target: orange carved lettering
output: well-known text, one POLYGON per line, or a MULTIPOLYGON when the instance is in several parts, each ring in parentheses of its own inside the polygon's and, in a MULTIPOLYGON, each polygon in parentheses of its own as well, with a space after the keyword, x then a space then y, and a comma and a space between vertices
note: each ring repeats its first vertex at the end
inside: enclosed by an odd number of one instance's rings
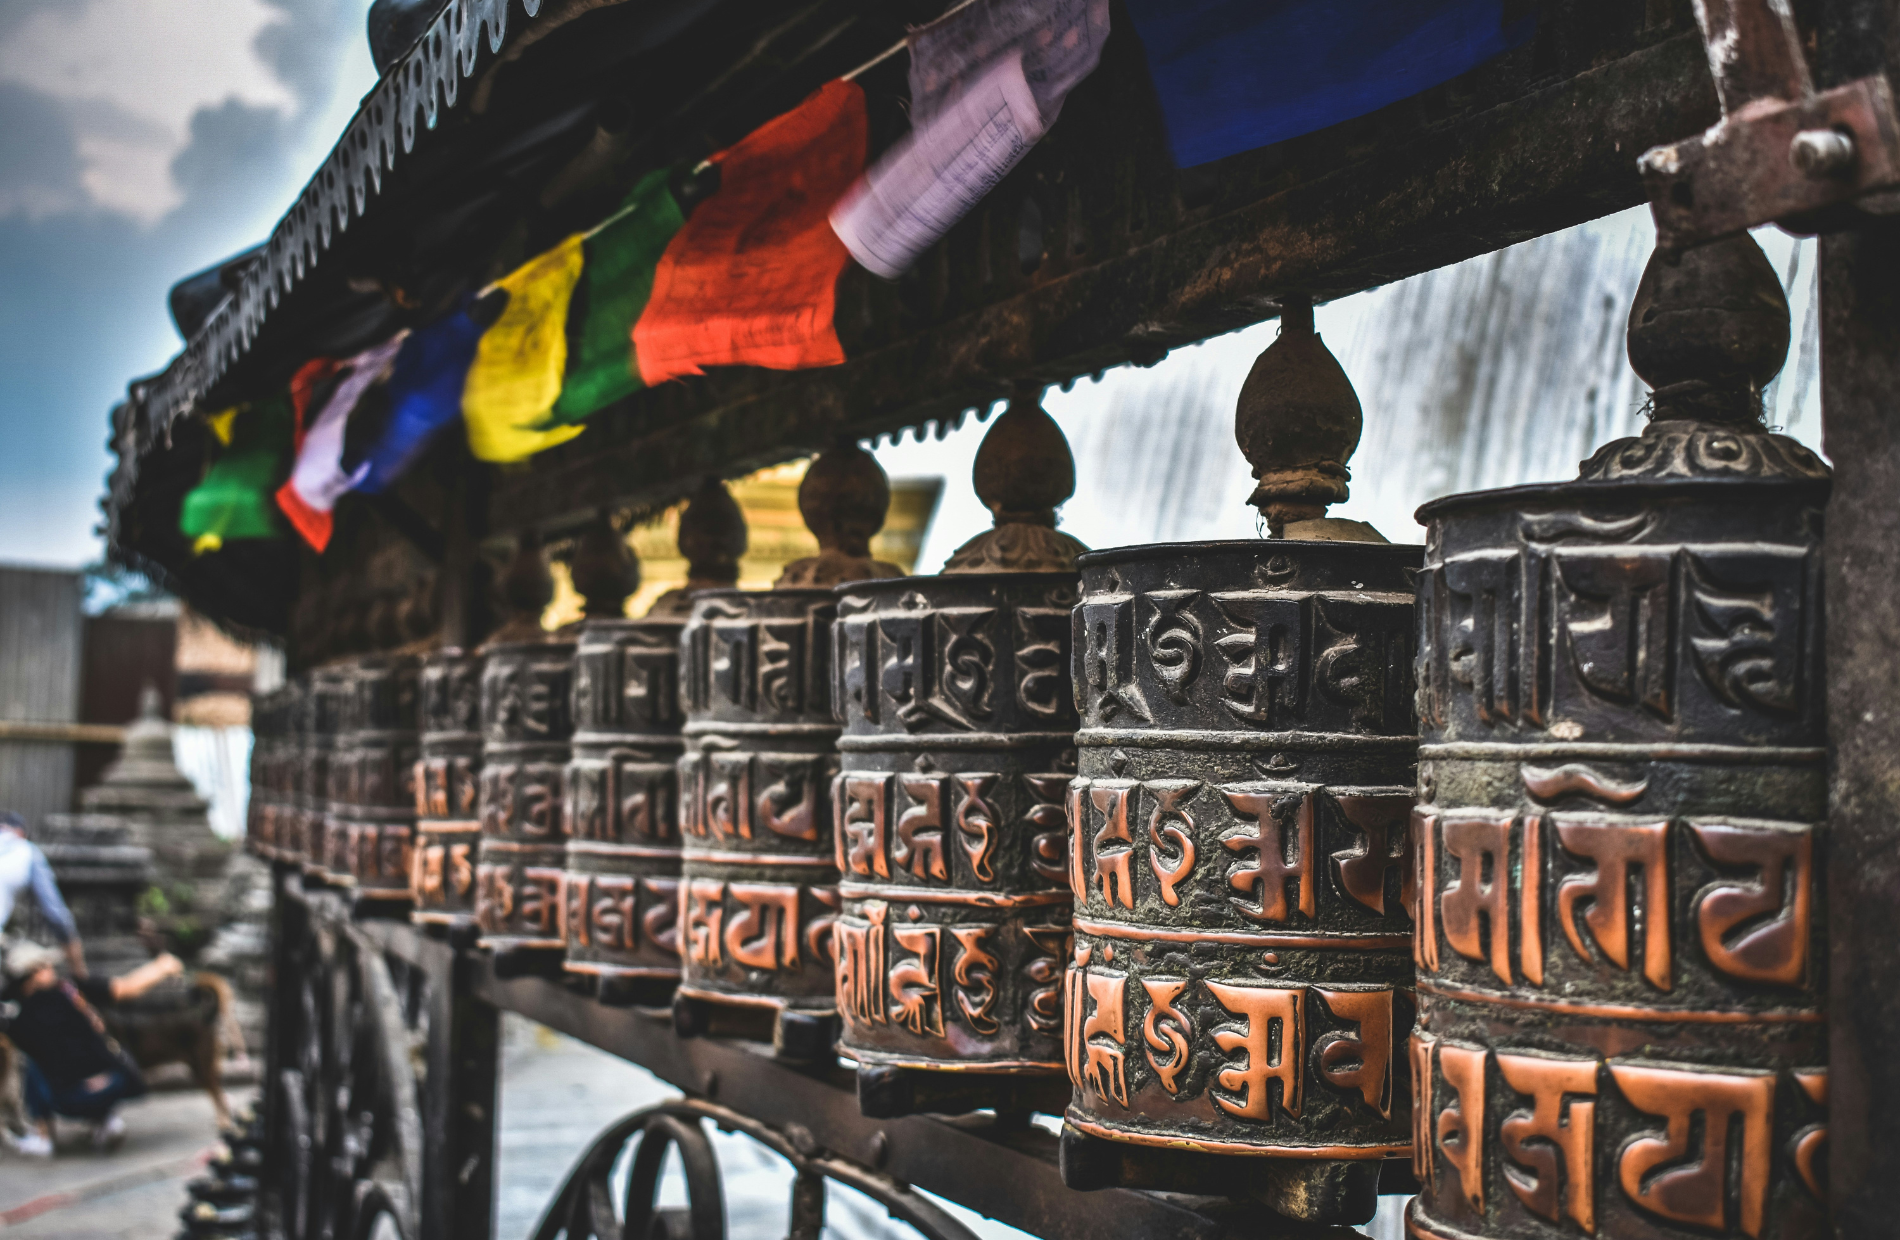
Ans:
POLYGON ((1174 1004, 1189 983, 1187 978, 1143 977, 1141 983, 1150 1001, 1150 1007, 1143 1023, 1143 1035, 1148 1048, 1146 1058, 1164 1089, 1171 1093, 1178 1092, 1178 1079, 1189 1063, 1192 1029, 1190 1018, 1174 1004))
POLYGON ((779 836, 809 842, 818 839, 817 797, 821 779, 808 760, 790 759, 777 766, 778 777, 759 793, 754 807, 758 821, 768 830, 779 836))
POLYGON ((1237 817, 1254 819, 1253 832, 1222 838, 1223 847, 1235 853, 1255 852, 1254 864, 1238 863, 1228 873, 1229 885, 1254 903, 1230 897, 1230 902, 1245 915, 1259 921, 1287 921, 1289 914, 1288 886, 1296 880, 1299 886, 1298 910, 1307 917, 1315 916, 1317 888, 1313 878, 1314 818, 1312 794, 1258 793, 1223 790, 1222 794, 1237 817), (1293 858, 1287 859, 1284 816, 1290 808, 1294 819, 1293 858))
POLYGON ((1415 1177, 1428 1191, 1432 1188, 1433 1114, 1433 1086, 1432 1063, 1435 1040, 1415 1033, 1410 1039, 1412 1106, 1412 1164, 1415 1177))
POLYGON ((1638 1137, 1624 1145, 1617 1166, 1622 1189, 1636 1205, 1661 1217, 1722 1232, 1728 1228, 1727 1205, 1732 1189, 1739 1200, 1739 1227, 1750 1236, 1760 1236, 1765 1217, 1770 1175, 1772 1110, 1775 1082, 1771 1074, 1723 1074, 1646 1064, 1610 1062, 1610 1072, 1623 1096, 1638 1110, 1667 1119, 1666 1135, 1638 1137), (1732 1150, 1733 1126, 1741 1121, 1739 1161, 1732 1150), (1730 1163, 1737 1163, 1737 1183, 1730 1185, 1730 1163))
POLYGON ((1712 965, 1726 974, 1744 980, 1794 986, 1805 981, 1810 934, 1813 838, 1810 831, 1692 823, 1690 829, 1708 857, 1719 865, 1756 867, 1758 880, 1720 880, 1703 889, 1696 901, 1696 920, 1702 946, 1712 965), (1753 923, 1738 933, 1731 933, 1745 923, 1753 923))
POLYGON ((1410 901, 1405 892, 1412 866, 1406 826, 1413 798, 1409 793, 1396 795, 1340 795, 1334 798, 1344 820, 1364 837, 1356 848, 1332 853, 1342 889, 1353 900, 1381 916, 1386 912, 1386 873, 1391 870, 1399 870, 1401 886, 1401 905, 1409 910, 1410 901))
POLYGON ((799 890, 795 885, 731 883, 726 889, 737 907, 725 925, 724 944, 726 953, 737 965, 758 970, 775 970, 780 967, 793 968, 799 964, 800 946, 798 934, 799 890))
POLYGON ((1084 903, 1088 896, 1087 880, 1083 862, 1084 857, 1083 838, 1086 828, 1086 781, 1077 780, 1072 783, 1067 794, 1067 817, 1069 828, 1067 864, 1070 890, 1078 906, 1084 903))
POLYGON ((582 874, 568 875, 565 882, 561 928, 561 937, 569 948, 588 946, 591 942, 588 929, 587 909, 591 883, 590 876, 582 874))
POLYGON ((1557 886, 1556 912, 1564 933, 1580 959, 1592 960, 1577 923, 1578 906, 1588 904, 1584 919, 1604 956, 1620 968, 1630 968, 1630 909, 1629 886, 1633 870, 1641 869, 1644 893, 1643 975, 1662 991, 1672 989, 1667 861, 1667 822, 1633 823, 1591 819, 1575 820, 1556 820, 1557 840, 1567 853, 1595 862, 1594 873, 1568 875, 1557 886))
POLYGON ((1358 1024, 1357 1037, 1334 1032, 1321 1041, 1320 1076, 1341 1091, 1358 1091, 1367 1106, 1389 1119, 1392 1105, 1391 1091, 1394 1044, 1394 995, 1391 989, 1367 990, 1315 989, 1335 1018, 1358 1024))
POLYGON ((1438 936, 1436 911, 1437 897, 1437 815, 1415 809, 1413 814, 1409 833, 1416 842, 1416 873, 1413 890, 1414 906, 1411 912, 1415 928, 1414 941, 1415 964, 1421 969, 1435 971, 1439 968, 1438 936))
POLYGON ((1594 1117, 1598 1067, 1597 1060, 1554 1059, 1528 1055, 1499 1053, 1496 1058, 1502 1078, 1514 1090, 1533 1099, 1531 1108, 1512 1111, 1501 1124, 1500 1136, 1506 1158, 1501 1167, 1511 1189, 1529 1210, 1554 1224, 1566 1213, 1586 1232, 1594 1234, 1594 1117))
POLYGON ((1133 789, 1129 787, 1105 787, 1097 785, 1091 789, 1092 805, 1104 815, 1103 825, 1093 838, 1096 875, 1103 900, 1111 906, 1119 901, 1125 908, 1134 908, 1134 898, 1130 862, 1133 842, 1128 823, 1128 798, 1133 789), (1129 847, 1109 849, 1107 845, 1124 842, 1129 847))
POLYGON ((889 877, 889 870, 885 847, 887 791, 891 777, 861 777, 846 775, 837 780, 840 830, 836 845, 841 870, 855 875, 889 877))
POLYGON ((1512 821, 1507 817, 1447 814, 1441 821, 1445 853, 1459 862, 1459 880, 1446 888, 1439 899, 1438 917, 1442 922, 1445 941, 1463 957, 1481 962, 1488 958, 1494 973, 1507 984, 1513 982, 1509 951, 1508 881, 1510 869, 1509 845, 1512 821))
POLYGON ((892 1019, 915 1035, 943 1036, 943 1018, 939 980, 941 928, 893 925, 890 932, 893 945, 912 954, 901 959, 893 955, 888 982, 892 1019))
POLYGON ((1532 984, 1541 985, 1544 980, 1544 952, 1541 921, 1544 860, 1542 845, 1543 819, 1541 815, 1529 814, 1523 820, 1519 902, 1520 932, 1520 957, 1523 974, 1532 984))
POLYGON ((1454 1099, 1438 1112, 1433 1131, 1437 1151, 1459 1175, 1464 1194, 1479 1214, 1484 1211, 1483 1168, 1483 1146, 1485 1095, 1485 1054, 1483 1050, 1441 1045, 1438 1052, 1441 1077, 1454 1093, 1454 1099))
POLYGON ((1152 845, 1148 857, 1152 871, 1159 882, 1161 899, 1170 907, 1177 907, 1181 900, 1177 888, 1191 875, 1196 861, 1196 849, 1190 833, 1196 824, 1192 815, 1181 805, 1201 787, 1199 781, 1181 780, 1157 780, 1146 785, 1155 798, 1155 804, 1148 820, 1148 832, 1152 845), (1186 829, 1171 822, 1164 824, 1164 817, 1177 817, 1186 829), (1171 847, 1176 855, 1169 857, 1167 851, 1171 847))
POLYGON ((682 885, 683 912, 682 919, 687 937, 687 958, 691 963, 716 968, 723 966, 721 946, 724 911, 724 883, 717 880, 692 880, 682 885))
POLYGON ((638 895, 637 880, 630 877, 599 876, 593 881, 593 899, 583 904, 595 938, 603 949, 630 951, 637 946, 636 936, 638 895))
POLYGON ((679 880, 651 878, 642 881, 650 899, 641 919, 642 930, 648 942, 661 952, 670 955, 677 955, 679 950, 678 936, 679 880))
POLYGON ((1081 1084, 1099 1096, 1112 1097, 1124 1108, 1129 1105, 1125 1066, 1125 1031, 1124 1008, 1126 975, 1095 971, 1084 973, 1087 998, 1095 1007, 1082 1024, 1079 1040, 1082 1052, 1081 1084))
POLYGON ((532 867, 523 871, 523 882, 519 902, 519 916, 522 927, 544 936, 552 936, 557 930, 561 904, 563 872, 557 869, 532 867))
POLYGON ((998 958, 984 947, 984 939, 996 929, 993 925, 963 924, 949 928, 960 949, 953 970, 957 1007, 973 1030, 984 1037, 998 1033, 1000 1027, 992 1013, 998 996, 995 978, 998 958))
POLYGON ((994 811, 987 800, 1000 776, 989 773, 958 774, 955 778, 964 796, 956 813, 956 824, 960 842, 971 863, 973 872, 978 881, 987 883, 995 880, 991 859, 994 837, 994 811))
MULTIPOLYGON (((1798 1130, 1793 1141, 1791 1153, 1797 1173, 1809 1190, 1818 1199, 1825 1202, 1828 1196, 1825 1181, 1824 1166, 1820 1161, 1825 1151, 1828 1132, 1827 1123, 1808 1124, 1798 1130)), ((1817 1106, 1825 1107, 1828 1101, 1827 1070, 1823 1069, 1796 1069, 1791 1075, 1803 1094, 1817 1106)))
POLYGON ((899 816, 891 854, 891 861, 899 867, 906 867, 919 879, 932 878, 942 880, 946 878, 943 831, 943 807, 949 780, 943 777, 927 776, 902 776, 899 781, 905 793, 914 803, 899 816))
POLYGON ((1209 990, 1224 1007, 1243 1022, 1240 1029, 1215 1029, 1214 1042, 1224 1053, 1243 1052, 1244 1064, 1230 1064, 1216 1072, 1215 1083, 1228 1094, 1213 1093, 1214 1102, 1224 1111, 1245 1119, 1268 1120, 1272 1109, 1271 1084, 1279 1082, 1279 1108, 1297 1120, 1302 1112, 1302 1068, 1305 1058, 1304 1011, 1306 988, 1206 983, 1209 990), (1279 1038, 1272 1038, 1277 1024, 1279 1038))

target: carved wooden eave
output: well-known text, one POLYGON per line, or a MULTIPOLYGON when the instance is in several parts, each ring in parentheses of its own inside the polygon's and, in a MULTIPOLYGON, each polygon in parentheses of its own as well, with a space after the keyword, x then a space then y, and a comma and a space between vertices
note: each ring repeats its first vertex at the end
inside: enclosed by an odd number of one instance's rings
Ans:
MULTIPOLYGON (((838 368, 792 373, 734 369, 639 392, 592 418, 585 434, 515 470, 482 470, 455 518, 421 498, 408 505, 451 544, 462 521, 477 538, 532 526, 555 538, 605 508, 651 510, 681 497, 708 473, 731 477, 852 437, 957 420, 1023 382, 1063 382, 1274 316, 1285 292, 1336 298, 1642 202, 1635 154, 1703 128, 1720 114, 1688 3, 1605 10, 1581 0, 1550 0, 1529 43, 1458 79, 1355 121, 1198 168, 1173 168, 1138 41, 1120 11, 1100 68, 1067 102, 1060 125, 909 276, 890 284, 853 268, 839 285, 838 326, 849 360, 838 368)), ((274 628, 283 624, 282 565, 252 565, 239 549, 191 562, 175 533, 176 498, 197 478, 204 448, 187 413, 269 389, 309 356, 368 343, 393 327, 437 313, 457 296, 602 215, 631 174, 726 144, 888 45, 942 5, 829 0, 792 7, 728 0, 679 0, 667 5, 458 0, 375 93, 228 302, 164 374, 135 385, 114 437, 122 459, 106 507, 114 553, 163 571, 205 610, 274 628), (542 199, 590 166, 613 174, 551 206, 542 199), (376 288, 401 288, 404 309, 376 288)), ((865 76, 877 143, 902 133, 903 59, 865 76)), ((366 521, 402 520, 389 508, 366 521)))

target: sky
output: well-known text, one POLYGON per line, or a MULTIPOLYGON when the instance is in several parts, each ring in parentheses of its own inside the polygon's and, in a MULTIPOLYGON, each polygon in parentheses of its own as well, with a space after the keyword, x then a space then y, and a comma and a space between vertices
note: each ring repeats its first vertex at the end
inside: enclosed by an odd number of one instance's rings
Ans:
POLYGON ((109 467, 108 414, 132 378, 161 370, 182 344, 166 309, 166 292, 177 280, 261 241, 326 153, 375 79, 364 29, 369 0, 0 0, 0 432, 0 561, 74 567, 100 558, 98 503, 109 467))

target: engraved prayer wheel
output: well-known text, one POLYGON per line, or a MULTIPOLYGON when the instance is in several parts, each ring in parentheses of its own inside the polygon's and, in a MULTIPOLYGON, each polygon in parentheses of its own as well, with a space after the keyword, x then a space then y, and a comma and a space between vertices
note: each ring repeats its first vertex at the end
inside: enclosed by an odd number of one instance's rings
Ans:
POLYGON ((1356 1223, 1372 1216, 1382 1161, 1406 1153, 1410 1111, 1403 1050, 1413 1016, 1407 820, 1414 777, 1412 546, 1391 546, 1362 523, 1324 518, 1325 505, 1346 497, 1346 462, 1360 434, 1360 407, 1344 374, 1313 333, 1310 303, 1287 305, 1281 338, 1258 360, 1241 395, 1236 432, 1262 483, 1253 500, 1282 538, 1100 550, 1081 557, 1081 602, 1074 612, 1079 771, 1068 794, 1070 880, 1075 897, 1073 958, 1065 976, 1065 1052, 1074 1093, 1063 1135, 1063 1174, 1072 1188, 1145 1187, 1257 1197, 1282 1213, 1314 1221, 1356 1223))
POLYGON ((669 1001, 680 970, 677 928, 680 871, 677 766, 680 755, 679 644, 683 618, 617 619, 639 581, 638 564, 604 516, 581 537, 572 565, 575 584, 586 598, 588 618, 579 625, 574 671, 572 756, 564 781, 565 870, 562 924, 566 973, 593 981, 595 996, 604 1002, 654 1004, 669 1001))
POLYGON ((425 656, 419 674, 419 754, 414 781, 417 840, 410 873, 411 920, 424 926, 473 926, 475 915, 475 871, 481 826, 478 803, 478 783, 482 759, 481 688, 482 658, 451 647, 425 656))
POLYGON ((366 902, 383 912, 407 912, 414 847, 417 797, 414 783, 418 749, 418 659, 412 655, 367 655, 357 660, 351 679, 351 730, 344 739, 340 763, 347 769, 349 873, 360 908, 366 902))
POLYGON ((821 555, 792 563, 771 591, 710 590, 696 594, 679 644, 684 681, 685 749, 679 765, 682 847, 680 942, 683 973, 674 1004, 675 1027, 683 1035, 723 1032, 771 1039, 780 1056, 801 1060, 831 1055, 836 1014, 832 929, 839 908, 829 796, 838 761, 829 664, 835 603, 831 587, 841 581, 900 575, 901 569, 871 560, 867 543, 884 522, 889 484, 874 459, 854 445, 842 445, 814 461, 799 489, 800 512, 820 542, 821 555))
POLYGON ((274 834, 275 860, 300 867, 305 857, 306 837, 304 798, 306 783, 311 706, 309 681, 307 675, 300 674, 287 680, 285 716, 286 730, 281 757, 282 766, 279 777, 282 797, 277 806, 277 824, 274 834))
POLYGON ((570 756, 574 643, 547 637, 539 627, 539 614, 553 591, 537 536, 525 534, 502 586, 515 615, 482 649, 481 698, 482 754, 477 797, 481 827, 476 878, 476 914, 481 946, 496 953, 496 969, 507 972, 557 966, 563 944, 560 925, 561 885, 565 856, 561 831, 563 774, 570 756))
POLYGON ((333 763, 348 706, 348 669, 340 664, 313 669, 309 675, 300 816, 304 829, 304 845, 300 859, 305 876, 321 882, 342 881, 347 875, 347 850, 343 840, 334 841, 340 789, 333 763))
POLYGON ((1430 555, 1418 585, 1420 694, 1418 1028, 1411 1047, 1419 1183, 1409 1226, 1423 1240, 1587 1233, 1662 1238, 1740 1235, 1761 1240, 1824 1236, 1827 1103, 1822 823, 1828 806, 1823 728, 1820 545, 1828 470, 1802 446, 1760 425, 1760 388, 1779 370, 1788 342, 1787 308, 1774 272, 1748 236, 1650 263, 1630 315, 1629 358, 1654 389, 1654 418, 1640 437, 1610 443, 1584 463, 1579 481, 1443 498, 1422 507, 1430 555))
POLYGON ((1059 429, 1027 391, 991 429, 976 460, 977 492, 997 515, 997 526, 959 550, 941 575, 840 585, 832 660, 835 699, 844 725, 833 805, 842 910, 834 932, 842 1053, 857 1061, 860 1108, 877 1118, 927 1111, 1056 1109, 1067 1092, 1063 1074, 1061 981, 1071 936, 1063 808, 1074 767, 1075 714, 1070 681, 1070 612, 1078 597, 1074 559, 1082 544, 1054 530, 1054 509, 1074 492, 1074 463, 1059 429))
POLYGON ((281 798, 279 783, 284 726, 284 691, 280 689, 254 695, 252 702, 252 722, 253 742, 249 765, 251 794, 247 803, 246 826, 246 849, 264 861, 274 859, 276 852, 277 807, 281 798))

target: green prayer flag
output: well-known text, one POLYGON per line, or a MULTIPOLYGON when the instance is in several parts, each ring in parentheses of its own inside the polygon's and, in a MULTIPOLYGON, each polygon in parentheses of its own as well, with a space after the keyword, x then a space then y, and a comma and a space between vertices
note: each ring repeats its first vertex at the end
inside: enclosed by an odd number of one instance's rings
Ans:
POLYGON ((546 424, 575 423, 643 386, 633 354, 632 329, 647 305, 657 263, 685 219, 668 186, 668 169, 650 172, 639 181, 610 222, 585 239, 583 273, 568 310, 569 354, 562 389, 546 424))
POLYGON ((180 531, 193 540, 197 551, 215 550, 230 538, 278 538, 285 533, 273 496, 292 448, 294 415, 288 395, 278 395, 238 411, 231 422, 229 443, 198 485, 185 496, 179 518, 180 531))

